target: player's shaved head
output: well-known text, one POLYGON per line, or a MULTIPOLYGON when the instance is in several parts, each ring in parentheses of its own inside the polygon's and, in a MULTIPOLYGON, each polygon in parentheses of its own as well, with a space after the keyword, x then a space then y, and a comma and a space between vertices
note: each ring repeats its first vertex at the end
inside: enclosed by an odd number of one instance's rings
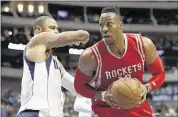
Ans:
POLYGON ((116 7, 104 7, 101 12, 101 15, 103 13, 112 12, 117 14, 120 15, 119 9, 116 7))
POLYGON ((101 12, 101 14, 106 13, 114 13, 119 19, 120 21, 121 19, 121 17, 120 12, 118 7, 104 7, 101 12))
POLYGON ((42 27, 43 26, 43 22, 48 19, 54 19, 52 17, 46 16, 42 16, 38 17, 35 21, 35 22, 33 26, 33 30, 35 30, 37 26, 41 26, 42 27))
POLYGON ((37 18, 34 23, 33 27, 33 31, 34 35, 44 32, 50 32, 59 33, 58 30, 58 25, 56 21, 55 22, 54 18, 47 16, 41 16, 37 18))

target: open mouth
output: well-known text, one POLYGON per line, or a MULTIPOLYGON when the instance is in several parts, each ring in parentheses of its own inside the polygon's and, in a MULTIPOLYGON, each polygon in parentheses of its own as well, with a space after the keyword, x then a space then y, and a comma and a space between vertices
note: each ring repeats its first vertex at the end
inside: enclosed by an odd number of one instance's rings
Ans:
POLYGON ((110 36, 104 36, 104 38, 110 38, 110 36))

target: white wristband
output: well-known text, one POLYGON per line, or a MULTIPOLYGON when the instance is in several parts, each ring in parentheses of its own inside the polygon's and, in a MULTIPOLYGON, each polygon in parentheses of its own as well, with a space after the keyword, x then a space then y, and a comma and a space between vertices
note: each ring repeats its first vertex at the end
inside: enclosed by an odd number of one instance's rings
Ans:
POLYGON ((105 95, 106 91, 102 91, 101 94, 101 100, 105 102, 105 95))

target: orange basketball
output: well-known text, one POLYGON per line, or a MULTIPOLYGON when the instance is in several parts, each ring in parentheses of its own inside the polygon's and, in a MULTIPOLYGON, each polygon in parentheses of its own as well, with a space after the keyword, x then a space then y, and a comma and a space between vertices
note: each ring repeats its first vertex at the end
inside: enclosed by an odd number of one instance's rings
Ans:
POLYGON ((142 92, 141 85, 139 81, 133 78, 120 78, 119 80, 115 81, 112 85, 110 89, 108 89, 111 94, 112 94, 112 98, 115 103, 117 104, 120 109, 130 109, 135 107, 139 104, 139 100, 140 101, 142 97, 140 96, 142 92))

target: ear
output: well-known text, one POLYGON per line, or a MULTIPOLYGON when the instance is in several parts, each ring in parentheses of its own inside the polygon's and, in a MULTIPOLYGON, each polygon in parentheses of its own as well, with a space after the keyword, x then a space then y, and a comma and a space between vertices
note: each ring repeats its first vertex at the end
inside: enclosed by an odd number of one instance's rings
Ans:
POLYGON ((37 34, 42 32, 42 28, 40 26, 36 26, 34 33, 37 34))
POLYGON ((123 26, 123 23, 121 21, 120 23, 120 27, 122 30, 123 26))

